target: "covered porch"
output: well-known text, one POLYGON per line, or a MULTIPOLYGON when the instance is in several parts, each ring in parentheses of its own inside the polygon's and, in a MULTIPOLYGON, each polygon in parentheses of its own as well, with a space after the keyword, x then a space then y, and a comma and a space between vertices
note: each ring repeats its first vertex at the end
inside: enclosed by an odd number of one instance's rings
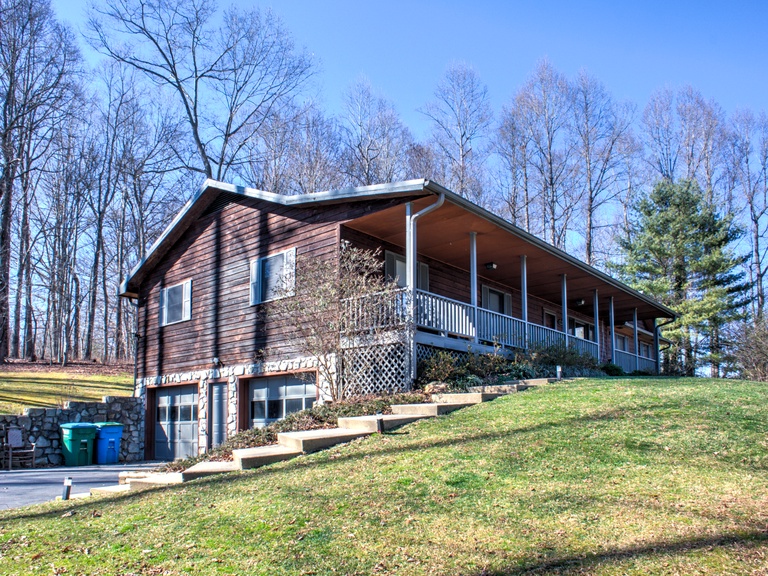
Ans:
POLYGON ((594 356, 600 362, 612 361, 628 372, 639 370, 659 372, 659 335, 656 326, 657 318, 675 318, 675 313, 597 270, 453 194, 434 194, 346 222, 341 236, 364 246, 379 247, 387 253, 387 273, 400 280, 407 303, 402 304, 415 328, 415 343, 466 351, 468 344, 476 348, 498 346, 515 349, 561 344, 594 356), (633 326, 633 336, 623 349, 617 349, 615 326, 633 326), (640 339, 651 335, 650 354, 640 355, 640 339))

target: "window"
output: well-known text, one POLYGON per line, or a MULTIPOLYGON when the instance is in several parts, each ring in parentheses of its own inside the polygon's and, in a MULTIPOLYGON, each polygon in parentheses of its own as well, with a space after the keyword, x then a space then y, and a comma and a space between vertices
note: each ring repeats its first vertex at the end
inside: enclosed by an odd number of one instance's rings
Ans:
POLYGON ((557 322, 556 315, 550 312, 544 311, 543 316, 543 325, 547 328, 557 330, 557 322))
MULTIPOLYGON (((406 261, 405 257, 386 250, 385 255, 385 274, 391 280, 396 280, 398 287, 406 287, 407 273, 406 261)), ((427 291, 429 290, 429 268, 427 264, 423 263, 418 263, 418 268, 417 289, 427 291)))
POLYGON ((160 325, 164 326, 188 320, 191 318, 191 279, 187 281, 161 289, 160 294, 160 325))
POLYGON ((573 318, 569 318, 569 334, 582 339, 593 341, 594 339, 594 329, 593 325, 577 320, 573 318))
POLYGON ((251 304, 257 304, 280 298, 294 295, 295 283, 295 266, 296 250, 293 248, 286 251, 255 260, 251 264, 250 282, 251 296, 251 304))
POLYGON ((481 290, 482 294, 482 307, 488 310, 504 315, 511 316, 512 312, 512 305, 511 294, 500 291, 483 285, 481 290))
POLYGON ((621 335, 616 335, 616 350, 622 351, 626 352, 627 350, 628 345, 628 341, 626 337, 621 335))
POLYGON ((640 343, 640 356, 647 358, 652 358, 651 353, 651 347, 649 344, 645 343, 640 343))

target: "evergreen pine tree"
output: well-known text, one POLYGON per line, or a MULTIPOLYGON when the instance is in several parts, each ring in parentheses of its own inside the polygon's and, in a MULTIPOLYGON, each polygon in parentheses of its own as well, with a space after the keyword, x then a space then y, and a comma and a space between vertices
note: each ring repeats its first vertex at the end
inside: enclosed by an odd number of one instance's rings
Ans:
POLYGON ((721 215, 714 206, 707 203, 704 194, 697 183, 689 181, 673 182, 667 180, 659 182, 650 195, 639 202, 633 209, 634 216, 628 234, 620 243, 625 259, 615 267, 624 281, 638 290, 658 300, 681 314, 681 318, 663 330, 664 336, 673 342, 670 351, 665 358, 665 372, 693 375, 699 363, 710 362, 713 375, 718 375, 724 347, 721 336, 724 325, 741 317, 748 287, 740 268, 747 258, 736 255, 732 245, 743 233, 734 223, 732 214, 721 215))

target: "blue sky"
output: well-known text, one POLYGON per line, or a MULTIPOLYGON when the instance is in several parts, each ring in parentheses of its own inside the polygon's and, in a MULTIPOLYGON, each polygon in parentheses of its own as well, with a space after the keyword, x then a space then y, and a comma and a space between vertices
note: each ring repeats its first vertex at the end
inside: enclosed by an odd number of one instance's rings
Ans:
MULTIPOLYGON (((748 1, 584 1, 453 1, 278 0, 256 3, 239 0, 236 5, 268 7, 281 16, 297 43, 313 53, 320 66, 317 80, 320 97, 330 113, 338 112, 343 91, 360 76, 366 76, 375 88, 392 102, 417 137, 424 137, 428 126, 423 116, 416 111, 428 101, 450 61, 465 61, 474 66, 487 86, 496 114, 526 80, 538 60, 547 56, 556 68, 571 77, 583 67, 602 81, 617 99, 634 101, 641 110, 653 90, 666 86, 677 87, 690 84, 721 104, 729 113, 742 106, 767 111, 768 77, 764 71, 768 60, 768 2, 748 1)), ((86 0, 53 0, 54 9, 77 28, 82 22, 86 0)))

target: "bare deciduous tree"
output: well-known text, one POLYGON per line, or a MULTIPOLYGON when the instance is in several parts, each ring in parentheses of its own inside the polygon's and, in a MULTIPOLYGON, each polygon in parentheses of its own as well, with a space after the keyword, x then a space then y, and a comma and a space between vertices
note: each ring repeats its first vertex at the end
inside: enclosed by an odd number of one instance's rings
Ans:
POLYGON ((482 82, 477 72, 470 66, 464 63, 454 63, 449 68, 434 92, 434 100, 428 103, 422 111, 432 122, 432 130, 433 142, 446 161, 445 185, 459 195, 480 202, 484 187, 484 164, 487 153, 487 142, 489 138, 492 115, 487 88, 482 82))
POLYGON ((295 49, 290 35, 278 18, 268 11, 230 9, 223 14, 220 22, 216 17, 216 6, 212 0, 109 0, 90 6, 91 43, 112 59, 139 70, 156 85, 171 90, 186 121, 191 141, 191 151, 179 147, 176 154, 183 165, 210 178, 225 179, 231 168, 237 168, 247 161, 243 150, 247 142, 259 133, 267 119, 291 99, 305 85, 312 72, 310 57, 295 49))
POLYGON ((355 83, 346 94, 341 122, 344 171, 353 185, 368 185, 395 181, 404 178, 406 162, 406 153, 412 140, 410 133, 402 123, 393 105, 382 96, 376 95, 368 80, 362 79, 355 83))
POLYGON ((751 259, 747 268, 753 292, 751 303, 752 316, 760 320, 764 316, 766 303, 765 286, 765 279, 768 272, 768 119, 764 116, 756 117, 751 111, 743 110, 737 112, 731 120, 731 140, 732 162, 740 207, 741 217, 747 231, 751 250, 751 259))
MULTIPOLYGON (((580 199, 574 184, 574 158, 576 146, 572 128, 572 101, 568 80, 545 60, 538 64, 532 76, 515 97, 512 104, 506 109, 501 126, 514 124, 516 137, 524 139, 526 153, 519 156, 520 161, 530 162, 526 178, 530 178, 529 197, 537 204, 530 207, 533 213, 530 217, 531 232, 541 235, 556 247, 565 248, 568 232, 573 227, 572 219, 578 208, 580 199)), ((514 141, 506 144, 515 147, 514 141)), ((502 131, 500 138, 506 136, 502 131)))
POLYGON ((632 116, 630 107, 616 105, 605 88, 597 79, 581 71, 572 86, 574 128, 578 157, 577 168, 578 184, 581 189, 584 216, 582 229, 585 241, 584 257, 587 264, 595 264, 595 232, 599 225, 597 221, 598 213, 605 205, 615 199, 621 190, 622 170, 625 164, 623 155, 629 149, 621 143, 629 135, 632 116))
POLYGON ((3 112, 0 116, 0 362, 4 361, 9 351, 10 313, 10 280, 12 252, 12 217, 14 206, 14 194, 20 175, 32 169, 31 165, 21 166, 21 160, 28 155, 32 142, 41 138, 41 132, 50 130, 52 117, 60 115, 74 91, 79 55, 70 31, 56 22, 47 0, 1 0, 0 5, 0 67, 3 72, 0 76, 0 102, 3 112))
POLYGON ((324 385, 324 391, 332 401, 343 400, 353 393, 353 383, 342 378, 341 361, 355 338, 365 338, 366 344, 377 344, 384 334, 388 335, 386 342, 391 345, 396 338, 405 343, 409 335, 405 320, 406 305, 402 297, 402 291, 396 283, 384 276, 381 255, 377 252, 343 244, 340 253, 323 258, 304 256, 297 257, 295 276, 283 279, 283 284, 278 292, 281 297, 263 305, 262 314, 284 321, 294 336, 291 345, 302 354, 313 358, 316 363, 319 379, 324 385))

